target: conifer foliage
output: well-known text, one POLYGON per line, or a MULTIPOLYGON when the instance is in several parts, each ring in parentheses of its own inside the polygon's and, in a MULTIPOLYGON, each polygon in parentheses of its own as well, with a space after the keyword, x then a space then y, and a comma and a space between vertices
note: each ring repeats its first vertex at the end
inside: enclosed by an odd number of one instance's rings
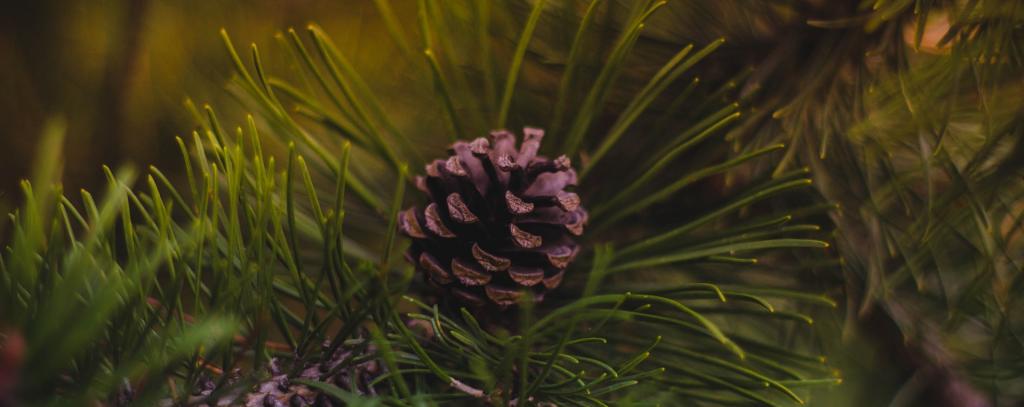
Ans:
MULTIPOLYGON (((403 98, 388 97, 395 84, 374 82, 319 25, 281 31, 272 47, 252 45, 243 54, 224 30, 220 35, 235 72, 227 89, 250 115, 224 118, 212 107, 185 103, 199 127, 177 141, 184 166, 181 183, 152 166, 144 173, 102 167, 109 181, 105 195, 67 194, 59 187, 61 123, 53 121, 43 136, 34 177, 22 184, 23 201, 6 225, 0 263, 0 405, 586 405, 813 405, 843 381, 824 353, 836 350, 834 325, 815 326, 878 304, 901 326, 924 308, 946 306, 950 332, 976 320, 999 346, 973 370, 967 389, 987 378, 992 400, 1013 400, 1020 360, 1001 356, 1021 346, 1009 310, 1022 281, 1010 243, 1019 230, 1017 182, 998 189, 996 181, 1020 174, 1009 158, 1021 116, 982 107, 989 136, 974 149, 938 148, 945 128, 929 128, 921 102, 908 88, 921 90, 924 78, 907 78, 900 69, 874 90, 904 97, 921 137, 893 142, 917 155, 929 165, 914 169, 864 151, 868 130, 808 144, 800 130, 825 123, 860 123, 861 106, 842 118, 810 116, 818 94, 792 83, 764 86, 784 74, 778 64, 724 78, 720 69, 728 32, 680 45, 672 30, 681 6, 659 1, 420 1, 413 21, 401 19, 386 0, 374 3, 395 47, 403 98), (935 299, 950 268, 963 264, 938 252, 945 247, 969 248, 993 261, 966 262, 981 272, 964 280, 963 293, 935 299), (851 201, 839 169, 851 169, 865 185, 851 201), (908 280, 919 284, 921 302, 891 300, 908 280), (836 212, 853 201, 871 227, 852 224, 836 212), (998 283, 999 291, 979 302, 971 295, 998 283), (829 167, 822 157, 833 150, 843 163, 829 167), (924 218, 909 219, 917 207, 927 207, 924 218), (860 245, 868 231, 876 243, 860 245)), ((990 34, 985 8, 960 9, 946 40, 968 45, 990 34)), ((883 25, 907 9, 881 0, 870 15, 815 26, 883 25)), ((749 6, 773 24, 811 4, 749 6)), ((982 92, 984 79, 1005 78, 1002 71, 976 75, 979 99, 1016 101, 982 92)), ((896 110, 883 95, 873 106, 886 114, 896 110)), ((919 13, 942 5, 924 0, 916 2, 919 13)), ((937 344, 927 356, 952 354, 937 344)))

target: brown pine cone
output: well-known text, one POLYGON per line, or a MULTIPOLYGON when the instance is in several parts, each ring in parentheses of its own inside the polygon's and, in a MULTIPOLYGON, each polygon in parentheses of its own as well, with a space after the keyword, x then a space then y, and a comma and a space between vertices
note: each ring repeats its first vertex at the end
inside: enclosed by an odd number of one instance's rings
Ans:
POLYGON ((398 221, 401 232, 414 240, 406 255, 407 259, 423 272, 426 280, 439 288, 442 294, 458 303, 477 308, 491 305, 506 308, 517 303, 528 289, 539 303, 546 292, 560 285, 566 268, 580 250, 572 237, 581 235, 588 216, 576 193, 566 190, 576 185, 576 174, 566 156, 550 159, 537 155, 544 132, 536 128, 525 128, 523 144, 516 150, 516 135, 504 130, 493 131, 488 138, 478 138, 470 142, 461 141, 453 143, 448 160, 436 160, 426 166, 426 176, 416 177, 417 187, 430 196, 430 203, 423 209, 414 207, 400 213, 398 221))

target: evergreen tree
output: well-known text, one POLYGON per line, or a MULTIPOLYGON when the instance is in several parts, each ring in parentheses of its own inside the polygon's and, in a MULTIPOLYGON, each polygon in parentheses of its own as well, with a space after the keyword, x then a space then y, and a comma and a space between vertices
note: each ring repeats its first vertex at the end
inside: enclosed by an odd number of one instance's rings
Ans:
POLYGON ((0 405, 759 405, 830 404, 830 395, 855 385, 862 404, 1008 406, 1023 400, 1021 323, 1022 146, 1021 49, 1023 6, 1011 1, 616 1, 610 0, 418 1, 415 15, 396 14, 393 3, 377 0, 375 9, 390 37, 365 40, 393 44, 400 82, 373 82, 318 25, 284 31, 241 50, 223 29, 220 37, 236 73, 226 89, 249 114, 218 116, 213 106, 185 103, 198 127, 178 143, 183 175, 102 167, 109 184, 103 196, 62 191, 59 177, 63 123, 52 120, 43 133, 32 179, 21 183, 21 203, 4 226, 0 270, 0 405), (868 348, 887 356, 884 374, 865 384, 856 352, 868 348))

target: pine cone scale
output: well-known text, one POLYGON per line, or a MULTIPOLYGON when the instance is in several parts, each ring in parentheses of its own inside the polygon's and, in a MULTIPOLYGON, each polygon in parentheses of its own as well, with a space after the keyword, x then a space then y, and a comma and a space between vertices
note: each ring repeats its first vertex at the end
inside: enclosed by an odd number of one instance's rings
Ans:
POLYGON ((419 255, 419 264, 420 268, 426 271, 431 279, 441 284, 447 284, 454 281, 451 274, 444 268, 438 260, 428 253, 424 252, 419 255))
POLYGON ((462 259, 456 258, 451 261, 452 272, 463 285, 470 286, 484 285, 490 282, 492 278, 492 274, 480 267, 473 261, 469 261, 462 259))
POLYGON ((513 194, 511 191, 506 191, 505 198, 506 205, 511 213, 515 215, 524 215, 533 211, 535 207, 534 203, 527 202, 513 194))
POLYGON ((538 267, 527 267, 517 266, 515 267, 511 267, 508 272, 511 278, 517 283, 523 286, 530 287, 540 283, 544 278, 545 274, 543 269, 538 267))
POLYGON ((430 203, 424 213, 426 227, 432 232, 439 237, 446 238, 454 238, 455 234, 445 225, 437 209, 437 205, 434 203, 430 203))
POLYGON ((512 263, 511 259, 495 255, 488 252, 481 248, 478 243, 474 243, 472 247, 472 253, 475 260, 485 269, 492 272, 504 271, 510 267, 512 263))
POLYGON ((460 223, 467 224, 475 223, 479 221, 477 215, 472 212, 459 194, 460 193, 452 193, 446 198, 449 215, 452 219, 460 223))

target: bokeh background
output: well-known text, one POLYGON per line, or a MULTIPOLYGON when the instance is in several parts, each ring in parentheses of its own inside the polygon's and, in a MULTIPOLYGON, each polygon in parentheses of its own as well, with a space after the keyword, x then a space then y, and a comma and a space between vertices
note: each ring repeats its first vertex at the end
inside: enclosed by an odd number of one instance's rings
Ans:
MULTIPOLYGON (((237 105, 224 90, 232 69, 217 32, 222 28, 246 42, 273 43, 273 35, 289 27, 303 27, 314 20, 348 51, 355 65, 371 78, 397 71, 392 42, 384 40, 385 32, 371 1, 355 0, 334 1, 312 0, 278 1, 265 0, 240 2, 125 0, 100 1, 74 0, 42 0, 21 2, 6 2, 0 15, 0 183, 0 192, 9 200, 16 196, 17 181, 28 174, 39 133, 48 118, 61 119, 67 127, 65 186, 67 190, 96 186, 103 179, 100 163, 154 165, 172 174, 181 166, 173 136, 187 136, 196 124, 183 105, 186 98, 227 110, 237 105)), ((415 1, 394 9, 399 16, 415 12, 415 1)))

